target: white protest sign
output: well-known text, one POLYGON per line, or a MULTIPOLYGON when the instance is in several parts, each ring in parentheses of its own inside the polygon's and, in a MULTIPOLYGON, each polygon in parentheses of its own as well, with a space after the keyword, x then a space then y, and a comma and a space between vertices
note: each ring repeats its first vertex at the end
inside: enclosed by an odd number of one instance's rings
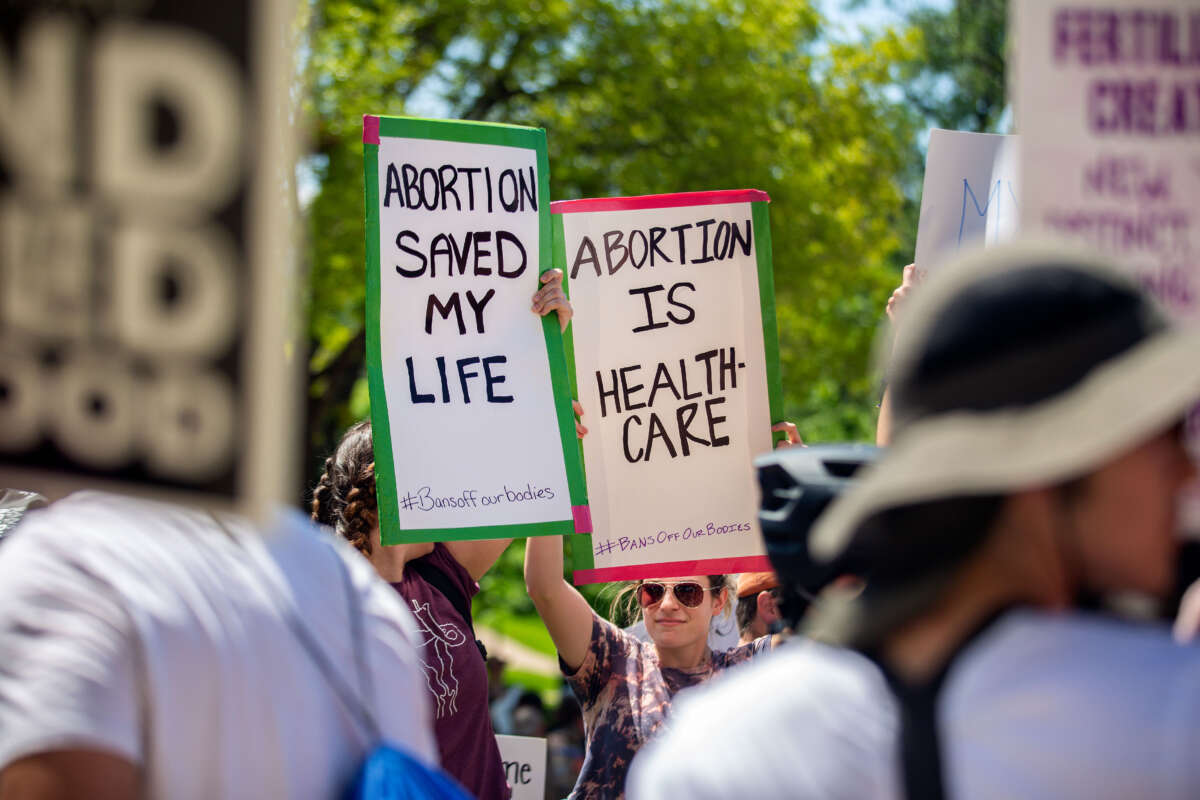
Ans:
POLYGON ((495 735, 500 752, 507 781, 512 790, 512 800, 543 800, 546 780, 547 744, 546 739, 541 738, 506 735, 495 735))
POLYGON ((293 233, 282 178, 292 172, 296 137, 290 125, 287 36, 292 4, 283 0, 214 4, 200 0, 148 3, 49 3, 20 0, 6 3, 0 17, 0 425, 0 485, 36 490, 53 499, 81 488, 97 488, 260 515, 295 497, 299 365, 288 331, 295 325, 293 233))
POLYGON ((916 244, 915 263, 923 273, 936 268, 939 262, 964 248, 993 243, 1009 238, 1015 228, 1017 216, 1016 181, 1012 171, 1011 145, 1016 137, 935 129, 930 134, 916 244))
POLYGON ((769 569, 757 525, 757 496, 751 460, 771 448, 772 413, 779 414, 778 356, 766 194, 753 191, 727 191, 554 203, 556 241, 571 282, 571 297, 576 313, 571 331, 578 396, 589 432, 583 443, 594 529, 590 542, 578 538, 572 550, 575 583, 769 569))
POLYGON ((382 533, 385 543, 586 532, 587 510, 558 317, 540 318, 530 312, 530 299, 551 259, 545 131, 512 126, 368 116, 363 119, 367 186, 367 356, 382 533))
POLYGON ((1194 0, 1106 0, 1099 2, 1055 0, 1017 0, 1011 8, 1017 46, 1013 104, 1021 136, 1020 158, 1023 181, 1019 191, 1022 230, 1055 234, 1105 251, 1126 267, 1179 318, 1200 320, 1200 234, 1195 223, 1200 188, 1200 9, 1194 0))

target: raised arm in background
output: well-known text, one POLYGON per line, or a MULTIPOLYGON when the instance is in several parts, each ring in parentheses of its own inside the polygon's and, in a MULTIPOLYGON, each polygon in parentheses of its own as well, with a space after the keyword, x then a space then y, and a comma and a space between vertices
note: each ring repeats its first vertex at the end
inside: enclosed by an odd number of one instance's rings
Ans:
POLYGON ((563 576, 563 545, 561 536, 538 536, 527 538, 524 572, 527 590, 552 639, 559 654, 568 669, 574 671, 582 665, 588 651, 592 635, 592 609, 585 599, 563 576))
MULTIPOLYGON (((916 268, 914 263, 903 268, 901 285, 894 290, 886 305, 886 312, 893 328, 893 338, 897 329, 900 311, 907 297, 913 289, 921 280, 921 274, 916 268)), ((876 444, 882 447, 891 443, 892 413, 889 389, 885 387, 881 400, 879 414, 877 419, 876 444)))

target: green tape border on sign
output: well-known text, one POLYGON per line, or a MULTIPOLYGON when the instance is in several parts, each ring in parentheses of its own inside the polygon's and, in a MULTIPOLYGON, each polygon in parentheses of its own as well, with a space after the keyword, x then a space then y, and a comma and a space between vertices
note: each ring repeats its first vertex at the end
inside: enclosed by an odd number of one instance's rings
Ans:
POLYGON ((398 528, 398 506, 386 394, 381 366, 380 315, 381 298, 380 283, 381 282, 378 183, 378 144, 364 143, 365 224, 366 232, 366 302, 365 315, 368 383, 374 455, 377 502, 382 541, 387 542, 393 528, 398 528))
POLYGON ((529 523, 451 528, 408 529, 401 531, 404 538, 402 542, 461 541, 467 540, 517 538, 532 536, 559 535, 571 534, 574 530, 574 520, 529 523), (482 537, 481 532, 486 532, 482 537))
MULTIPOLYGON (((573 402, 577 395, 574 367, 572 330, 570 325, 563 332, 556 312, 541 317, 554 390, 555 406, 570 497, 577 521, 567 533, 591 534, 590 515, 581 448, 575 426, 573 402), (587 523, 583 530, 578 529, 585 518, 587 523)), ((548 202, 544 202, 546 211, 540 215, 541 253, 541 273, 554 268, 556 264, 555 236, 548 202)), ((543 198, 550 198, 548 152, 543 131, 542 147, 538 151, 539 190, 543 198)), ((569 298, 569 281, 566 270, 562 269, 563 276, 562 285, 564 293, 569 298)))
MULTIPOLYGON (((772 424, 783 421, 783 396, 773 271, 773 260, 768 201, 751 202, 756 248, 758 279, 769 407, 772 424)), ((786 433, 773 433, 773 443, 786 439, 786 433)))
MULTIPOLYGON (((590 531, 586 533, 573 533, 568 537, 569 549, 569 567, 571 572, 594 569, 594 556, 592 550, 592 536, 590 531)), ((565 239, 562 214, 552 213, 551 218, 555 266, 564 272, 564 290, 568 290, 569 280, 568 258, 565 249, 565 239)), ((575 399, 579 397, 574 351, 573 326, 569 326, 563 337, 567 370, 570 381, 571 397, 575 399)), ((586 468, 583 458, 583 449, 586 445, 586 440, 578 445, 580 472, 586 481, 586 468)))
MULTIPOLYGON (((569 495, 575 511, 569 519, 532 523, 401 530, 393 444, 381 360, 380 324, 381 304, 381 272, 378 167, 379 145, 364 141, 365 230, 366 242, 366 302, 365 315, 368 376, 377 491, 382 544, 389 545, 411 542, 493 539, 529 536, 575 534, 581 506, 586 512, 587 494, 571 402, 574 396, 557 315, 543 316, 542 323, 569 495)), ((365 116, 364 139, 378 131, 378 137, 449 141, 523 148, 535 151, 539 175, 539 260, 537 280, 553 264, 553 233, 551 228, 548 149, 546 130, 498 123, 437 120, 405 117, 365 116)))

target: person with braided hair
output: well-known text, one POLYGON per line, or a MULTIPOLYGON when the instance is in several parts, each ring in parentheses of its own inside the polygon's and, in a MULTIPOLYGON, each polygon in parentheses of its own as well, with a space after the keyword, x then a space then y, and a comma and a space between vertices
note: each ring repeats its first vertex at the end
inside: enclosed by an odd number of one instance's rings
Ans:
MULTIPOLYGON (((478 590, 478 579, 489 570, 512 539, 381 545, 370 421, 362 421, 350 427, 325 463, 325 470, 312 494, 312 517, 350 542, 398 592, 417 621, 423 652, 421 667, 434 712, 434 731, 443 768, 480 800, 503 800, 511 796, 489 715, 485 658, 474 640, 469 601, 478 590)), ((532 312, 544 315, 556 311, 564 331, 573 313, 562 287, 562 272, 552 269, 541 276, 543 286, 532 298, 532 312)))

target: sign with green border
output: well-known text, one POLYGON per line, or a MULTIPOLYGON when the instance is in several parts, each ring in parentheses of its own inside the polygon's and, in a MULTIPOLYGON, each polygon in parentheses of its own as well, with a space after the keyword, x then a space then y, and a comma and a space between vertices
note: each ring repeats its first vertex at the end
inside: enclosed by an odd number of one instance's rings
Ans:
POLYGON ((782 410, 767 194, 754 189, 555 202, 553 206, 556 260, 571 281, 576 316, 568 334, 568 357, 589 434, 582 443, 592 502, 593 534, 570 539, 575 583, 769 570, 758 526, 753 458, 772 448, 771 424, 782 419, 782 410))
POLYGON ((530 299, 552 261, 547 144, 544 130, 497 124, 364 116, 364 161, 366 196, 366 296, 367 358, 382 543, 500 538, 589 532, 590 522, 562 336, 556 314, 541 318, 530 312, 530 299))

